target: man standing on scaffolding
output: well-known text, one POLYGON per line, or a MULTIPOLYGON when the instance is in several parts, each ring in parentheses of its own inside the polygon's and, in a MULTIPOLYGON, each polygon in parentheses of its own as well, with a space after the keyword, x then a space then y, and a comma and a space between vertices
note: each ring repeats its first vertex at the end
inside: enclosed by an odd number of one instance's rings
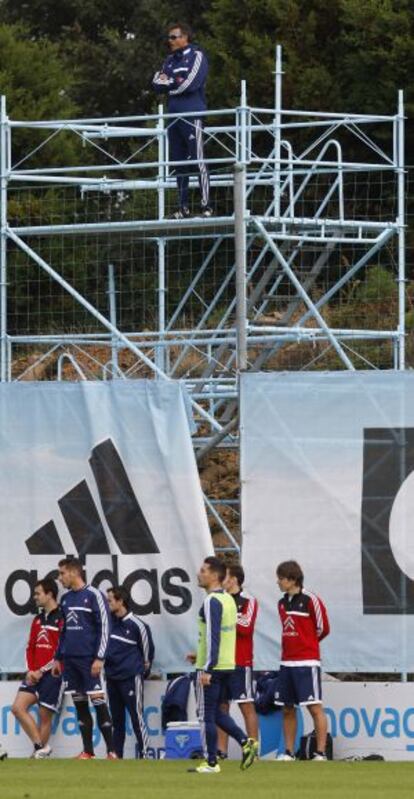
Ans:
POLYGON ((203 142, 203 117, 191 116, 186 118, 182 115, 187 112, 200 112, 206 110, 205 87, 208 70, 208 62, 206 56, 197 45, 191 43, 192 35, 190 27, 183 23, 173 23, 167 30, 168 44, 171 52, 162 65, 161 70, 155 73, 152 85, 156 93, 168 93, 168 112, 180 114, 177 118, 169 120, 168 131, 170 161, 192 161, 198 164, 189 165, 181 164, 176 167, 177 183, 180 206, 172 216, 175 220, 191 217, 189 206, 189 175, 194 171, 198 171, 201 197, 201 217, 211 217, 213 212, 209 204, 209 178, 207 166, 204 161, 203 142))

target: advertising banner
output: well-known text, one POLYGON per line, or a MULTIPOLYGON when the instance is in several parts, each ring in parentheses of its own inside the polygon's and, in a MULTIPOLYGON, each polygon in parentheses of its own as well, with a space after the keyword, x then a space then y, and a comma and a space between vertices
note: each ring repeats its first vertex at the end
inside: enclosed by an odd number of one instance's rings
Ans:
POLYGON ((197 612, 204 596, 197 586, 196 574, 202 560, 213 551, 192 444, 184 394, 178 382, 136 380, 101 383, 16 383, 0 385, 0 670, 7 672, 25 671, 25 647, 34 611, 33 590, 36 581, 48 575, 56 576, 57 562, 70 553, 84 560, 87 581, 103 591, 112 584, 124 584, 131 592, 134 611, 151 625, 156 649, 154 668, 167 672, 185 669, 185 654, 195 646, 197 612))
MULTIPOLYGON (((323 688, 329 729, 333 738, 334 760, 349 757, 364 757, 373 753, 382 755, 386 760, 412 760, 414 756, 414 708, 412 702, 412 689, 410 684, 385 683, 325 682, 323 688)), ((10 757, 29 757, 32 751, 31 743, 10 711, 19 682, 0 682, 0 740, 10 757)), ((150 742, 149 756, 157 760, 165 756, 165 742, 161 724, 161 703, 165 690, 166 682, 149 680, 145 684, 144 696, 145 716, 150 742)), ((52 737, 50 741, 53 751, 53 757, 73 757, 81 751, 81 741, 76 721, 76 712, 71 700, 67 696, 62 712, 54 721, 52 737)), ((281 711, 260 717, 261 758, 273 761, 279 751, 284 751, 281 711)), ((310 715, 305 711, 297 710, 298 732, 294 749, 299 748, 300 736, 311 730, 310 715)), ((127 733, 125 747, 125 758, 135 758, 135 739, 127 716, 127 733)), ((98 727, 94 724, 94 743, 97 757, 105 757, 105 750, 98 727)), ((234 759, 240 759, 240 747, 230 740, 229 756, 234 759)), ((194 694, 190 693, 188 719, 195 719, 194 694)), ((234 702, 230 709, 238 724, 244 724, 234 702)))
POLYGON ((255 668, 274 669, 278 664, 280 632, 277 614, 278 591, 275 574, 278 562, 296 559, 305 571, 305 588, 319 595, 326 603, 331 623, 331 635, 322 643, 324 668, 328 671, 389 673, 411 671, 414 660, 414 537, 412 521, 414 514, 414 372, 346 372, 331 373, 242 374, 241 383, 241 451, 243 559, 247 577, 246 588, 259 599, 260 609, 257 626, 255 668))

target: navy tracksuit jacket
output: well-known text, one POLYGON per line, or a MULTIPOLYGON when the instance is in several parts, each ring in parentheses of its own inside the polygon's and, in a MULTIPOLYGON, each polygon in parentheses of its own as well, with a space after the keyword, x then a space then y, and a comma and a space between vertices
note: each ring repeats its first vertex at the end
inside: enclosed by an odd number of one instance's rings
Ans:
POLYGON ((106 654, 110 626, 109 613, 107 602, 101 591, 90 585, 85 585, 81 589, 68 591, 63 596, 60 606, 64 621, 55 659, 60 660, 67 658, 84 658, 89 657, 92 662, 96 657, 103 660, 106 654))
POLYGON ((136 737, 140 757, 145 757, 148 746, 148 737, 143 712, 143 680, 149 673, 154 654, 154 647, 150 627, 130 611, 124 617, 119 618, 112 613, 112 623, 105 665, 105 671, 108 696, 113 725, 114 739, 114 748, 117 755, 122 759, 124 746, 126 730, 125 710, 128 710, 136 737))
MULTIPOLYGON (((203 118, 194 116, 186 118, 182 116, 185 112, 206 111, 205 87, 208 71, 208 61, 202 50, 197 45, 189 44, 184 48, 174 51, 165 60, 160 71, 154 74, 152 86, 157 93, 166 93, 168 97, 168 113, 178 112, 181 116, 170 120, 168 128, 168 136, 171 161, 197 160, 202 206, 209 206, 209 179, 207 167, 204 162, 203 139, 202 134, 203 118)), ((189 174, 196 172, 194 166, 177 165, 176 170, 181 207, 188 207, 188 196, 189 174)))

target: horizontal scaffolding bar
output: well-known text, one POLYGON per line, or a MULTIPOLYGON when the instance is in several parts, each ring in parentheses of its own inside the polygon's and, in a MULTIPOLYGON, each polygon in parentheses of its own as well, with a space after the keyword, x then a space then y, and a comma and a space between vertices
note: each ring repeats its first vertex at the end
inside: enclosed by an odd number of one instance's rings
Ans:
MULTIPOLYGON (((196 335, 198 331, 194 331, 194 335, 189 334, 184 338, 169 338, 164 340, 164 336, 156 337, 156 332, 150 333, 154 337, 150 340, 130 336, 126 333, 122 333, 141 349, 159 347, 163 348, 194 345, 195 347, 208 346, 234 345, 237 336, 233 330, 227 337, 206 336, 207 331, 203 330, 203 338, 196 335)), ((34 336, 26 335, 9 335, 8 340, 13 344, 23 345, 44 344, 50 345, 59 344, 65 347, 70 346, 91 345, 114 346, 114 338, 104 334, 94 334, 74 335, 38 335, 34 336)), ((292 327, 271 327, 267 326, 263 328, 257 326, 253 328, 247 328, 249 344, 269 343, 273 340, 304 340, 327 339, 324 331, 318 328, 292 327)), ((343 329, 329 328, 335 336, 342 339, 398 339, 399 330, 385 330, 343 329)), ((213 378, 203 378, 197 379, 191 378, 191 383, 206 382, 213 378)), ((125 348, 125 343, 119 343, 115 342, 119 349, 125 348)), ((218 377, 222 380, 227 378, 218 377)))
MULTIPOLYGON (((116 232, 134 231, 143 233, 156 231, 193 230, 198 227, 202 232, 218 228, 220 233, 234 230, 234 216, 204 218, 195 216, 187 219, 128 220, 130 221, 83 223, 56 225, 21 226, 8 228, 17 235, 32 236, 40 236, 62 234, 104 233, 109 231, 116 232)), ((248 215, 245 220, 249 223, 255 219, 265 225, 269 233, 277 233, 278 237, 287 236, 291 238, 294 234, 286 230, 286 226, 309 227, 318 231, 325 228, 334 228, 338 235, 348 229, 374 230, 380 232, 393 229, 398 230, 398 222, 376 222, 364 220, 328 219, 323 219, 295 217, 285 217, 277 218, 269 216, 258 216, 252 217, 248 215), (281 230, 274 231, 268 230, 273 226, 278 226, 281 230)), ((331 234, 329 240, 335 239, 335 235, 331 234)), ((367 243, 372 243, 372 239, 368 239, 367 243)))
MULTIPOLYGON (((249 160, 250 165, 254 164, 271 167, 276 164, 287 167, 297 175, 297 168, 313 167, 313 175, 339 169, 343 172, 369 172, 386 171, 395 172, 397 166, 393 163, 387 162, 374 163, 347 161, 340 162, 332 160, 321 160, 317 162, 311 159, 303 159, 297 156, 292 159, 284 158, 277 159, 272 157, 263 158, 251 156, 249 160)), ((194 166, 198 164, 198 160, 185 161, 123 162, 94 165, 76 165, 68 167, 49 167, 14 171, 13 168, 9 173, 10 179, 13 174, 26 175, 64 175, 70 173, 88 173, 139 170, 158 169, 159 167, 194 166)), ((236 155, 232 155, 228 157, 205 158, 205 164, 210 165, 234 165, 238 163, 236 155)))
POLYGON ((230 232, 234 227, 234 222, 231 217, 224 217, 200 218, 194 218, 178 220, 172 219, 146 220, 132 220, 123 222, 85 223, 78 224, 15 227, 8 229, 18 235, 27 236, 65 234, 75 235, 87 233, 124 232, 145 232, 194 229, 199 228, 203 231, 203 235, 208 235, 207 231, 217 228, 221 232, 226 229, 230 232))
MULTIPOLYGON (((82 127, 108 124, 113 125, 127 122, 138 123, 161 119, 172 119, 177 117, 177 113, 163 113, 162 115, 156 114, 117 117, 115 122, 114 117, 85 118, 41 120, 43 121, 29 120, 25 121, 19 120, 9 120, 10 127, 21 128, 33 128, 58 129, 64 127, 82 127)), ((281 116, 302 117, 313 119, 326 119, 332 122, 341 121, 365 123, 376 122, 392 122, 398 117, 394 115, 379 115, 355 114, 340 112, 319 112, 311 110, 304 110, 280 109, 281 116)), ((186 117, 216 116, 223 115, 229 116, 239 109, 235 108, 231 109, 214 109, 206 111, 186 112, 186 117)), ((274 108, 253 107, 245 109, 253 113, 268 114, 274 116, 275 112, 274 108)))

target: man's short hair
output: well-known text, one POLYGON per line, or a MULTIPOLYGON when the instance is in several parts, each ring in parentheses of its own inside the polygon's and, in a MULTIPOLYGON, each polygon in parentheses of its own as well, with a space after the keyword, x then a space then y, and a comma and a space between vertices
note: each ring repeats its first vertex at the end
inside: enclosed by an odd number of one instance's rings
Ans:
POLYGON ((62 568, 66 568, 70 570, 76 571, 79 575, 83 577, 83 565, 81 561, 77 558, 72 556, 67 556, 69 557, 64 558, 59 561, 58 566, 62 568))
POLYGON ((189 42, 191 41, 193 36, 193 32, 191 28, 187 23, 181 22, 176 22, 168 25, 167 30, 167 34, 174 29, 179 29, 183 35, 187 37, 189 42))
POLYGON ((129 610, 131 597, 130 592, 123 586, 111 586, 107 591, 107 593, 111 593, 116 601, 121 601, 127 610, 129 610))
POLYGON ((294 580, 296 585, 302 588, 304 580, 304 575, 302 570, 300 566, 296 561, 291 560, 289 561, 285 561, 281 563, 277 566, 276 573, 278 578, 284 578, 294 580))
POLYGON ((44 578, 36 582, 35 587, 40 586, 43 590, 45 594, 51 594, 56 601, 58 594, 58 588, 57 584, 54 579, 50 578, 44 578))
POLYGON ((230 576, 236 578, 239 586, 241 589, 245 580, 245 575, 244 570, 242 566, 238 564, 227 564, 227 571, 230 576))
POLYGON ((204 563, 206 563, 209 567, 210 571, 214 572, 217 576, 220 582, 224 581, 226 574, 226 568, 225 564, 222 560, 215 556, 209 556, 204 559, 204 563))

